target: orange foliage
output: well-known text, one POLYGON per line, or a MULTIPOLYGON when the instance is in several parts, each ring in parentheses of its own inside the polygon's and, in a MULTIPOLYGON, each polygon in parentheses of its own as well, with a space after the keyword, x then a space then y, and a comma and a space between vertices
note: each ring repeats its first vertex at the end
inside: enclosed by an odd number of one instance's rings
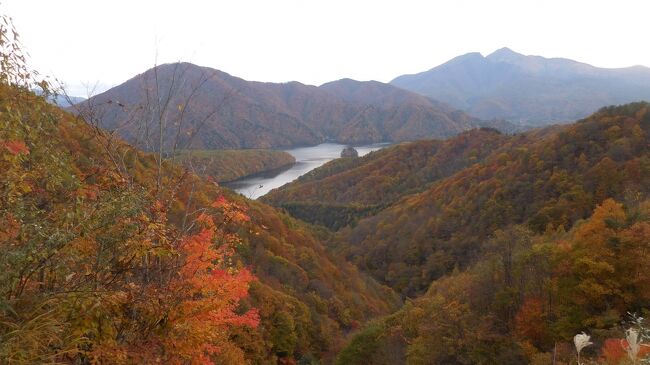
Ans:
POLYGON ((215 344, 220 340, 219 333, 224 331, 224 327, 233 326, 242 326, 257 327, 259 316, 256 310, 252 309, 242 314, 236 313, 240 300, 248 295, 248 285, 255 277, 246 269, 235 271, 224 266, 224 261, 231 253, 232 236, 230 242, 217 248, 213 246, 217 230, 211 217, 203 215, 198 219, 204 226, 199 233, 186 238, 181 245, 181 251, 185 257, 185 264, 179 271, 178 278, 171 285, 172 290, 180 301, 179 305, 170 314, 169 320, 175 334, 166 339, 165 347, 173 348, 178 358, 193 359, 193 362, 211 364, 210 355, 218 355, 222 348, 215 344))
POLYGON ((0 357, 7 363, 29 355, 32 363, 103 363, 107 364, 198 363, 240 364, 274 362, 279 350, 297 357, 332 357, 352 323, 395 308, 399 301, 392 292, 361 276, 351 265, 330 255, 308 228, 269 207, 217 189, 212 184, 164 160, 160 172, 154 156, 141 153, 119 141, 110 141, 101 134, 30 93, 17 97, 15 91, 0 85, 0 228, 0 290, 17 314, 0 313, 0 357), (255 267, 256 282, 248 299, 246 294, 253 277, 249 267, 255 267), (27 322, 31 327, 20 332, 15 329, 27 322), (28 141, 23 148, 22 143, 10 143, 7 150, 6 141, 28 141), (278 311, 286 321, 275 321, 278 311), (38 326, 25 319, 35 316, 38 326), (8 112, 19 107, 23 114, 8 112), (263 329, 254 329, 259 320, 263 329), (31 128, 20 127, 27 121, 31 128), (112 158, 119 155, 119 164, 112 158))
POLYGON ((0 243, 4 243, 16 238, 19 232, 20 228, 20 223, 15 219, 11 213, 7 213, 0 221, 0 243))
POLYGON ((4 146, 10 153, 14 155, 24 154, 26 155, 30 153, 29 149, 25 144, 23 141, 16 140, 12 140, 3 143, 4 146))
POLYGON ((521 336, 529 339, 536 345, 543 343, 546 335, 545 314, 543 308, 542 301, 538 298, 527 298, 524 302, 516 316, 515 320, 516 332, 521 336))
MULTIPOLYGON (((625 358, 626 360, 628 356, 625 349, 626 349, 628 345, 626 340, 622 339, 617 339, 611 338, 604 341, 601 351, 601 354, 603 359, 607 365, 616 365, 622 363, 625 358)), ((643 346, 642 345, 637 356, 640 359, 649 354, 650 354, 650 348, 643 346)))
MULTIPOLYGON (((260 316, 255 308, 240 313, 240 300, 248 296, 249 284, 255 279, 249 270, 232 268, 228 260, 239 240, 237 236, 225 233, 216 225, 212 216, 204 213, 195 220, 201 227, 199 231, 184 238, 177 249, 181 260, 181 266, 167 285, 142 288, 147 292, 141 297, 145 302, 136 308, 144 314, 145 322, 154 322, 155 330, 142 333, 141 337, 124 344, 107 343, 96 346, 91 354, 95 359, 112 363, 155 363, 161 361, 166 364, 212 364, 221 356, 231 356, 234 351, 243 362, 243 354, 230 341, 231 328, 240 326, 257 327, 260 316)), ((248 219, 241 211, 235 212, 237 205, 220 198, 218 206, 224 208, 222 217, 233 216, 242 220, 248 219)), ((153 203, 152 211, 164 209, 160 203, 153 203)), ((131 296, 137 296, 138 289, 134 284, 131 296)))
POLYGON ((603 359, 605 360, 606 364, 613 365, 617 364, 627 355, 623 347, 620 339, 613 339, 611 338, 604 341, 601 351, 603 359))

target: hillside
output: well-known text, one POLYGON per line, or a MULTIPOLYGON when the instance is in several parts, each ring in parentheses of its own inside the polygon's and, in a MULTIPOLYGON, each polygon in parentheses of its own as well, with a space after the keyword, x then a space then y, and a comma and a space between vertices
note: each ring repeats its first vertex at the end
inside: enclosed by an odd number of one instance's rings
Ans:
POLYGON ((217 182, 228 182, 242 178, 250 175, 267 172, 290 166, 295 163, 295 158, 287 152, 275 150, 185 150, 178 153, 178 162, 197 174, 208 176, 217 182))
POLYGON ((521 55, 504 47, 485 57, 478 53, 471 53, 457 57, 441 65, 421 73, 399 76, 390 83, 394 85, 442 101, 482 119, 505 119, 512 122, 539 125, 561 122, 568 122, 588 116, 603 105, 620 104, 650 99, 650 69, 639 66, 617 69, 599 68, 567 59, 521 55))
POLYGON ((337 159, 262 197, 262 201, 284 208, 296 217, 309 222, 323 224, 331 228, 337 229, 355 221, 359 218, 378 211, 391 205, 404 196, 425 190, 431 183, 451 175, 464 168, 481 161, 497 148, 507 141, 508 137, 490 129, 476 129, 443 141, 431 140, 406 143, 378 151, 357 159, 337 159))
MULTIPOLYGON (((647 247, 650 236, 650 200, 634 198, 623 205, 610 199, 603 201, 585 220, 577 222, 570 230, 550 230, 543 234, 533 234, 523 226, 513 226, 496 231, 486 243, 476 264, 462 272, 457 271, 432 283, 424 295, 408 303, 398 312, 374 321, 356 334, 339 356, 336 364, 347 365, 432 364, 498 364, 502 365, 537 364, 575 364, 574 335, 587 330, 594 344, 583 353, 583 361, 600 364, 629 364, 622 327, 643 331, 647 324, 630 317, 630 312, 645 317, 650 303, 650 281, 647 276, 650 260, 647 247)), ((648 356, 644 349, 639 357, 648 356)))
POLYGON ((257 364, 299 360, 307 363, 321 359, 328 364, 348 332, 372 316, 394 310, 399 302, 393 293, 357 271, 350 263, 328 253, 321 242, 325 235, 261 203, 249 201, 165 161, 159 164, 157 155, 143 153, 51 105, 27 91, 0 84, 2 124, 0 130, 1 161, 0 240, 3 250, 0 281, 2 296, 0 357, 17 363, 99 361, 110 363, 147 363, 156 358, 179 362, 201 359, 206 363, 241 364, 244 360, 257 364))
POLYGON ((356 227, 343 233, 344 250, 360 267, 404 294, 412 295, 421 291, 433 280, 458 266, 463 267, 475 260, 482 243, 494 230, 512 224, 525 224, 536 232, 542 232, 550 227, 570 227, 576 220, 585 218, 598 203, 609 197, 621 199, 629 192, 648 193, 650 176, 648 172, 650 115, 648 104, 641 103, 603 110, 586 119, 543 136, 536 132, 511 137, 509 141, 484 160, 434 184, 425 191, 409 196, 373 217, 360 221, 356 227))
POLYGON ((587 330, 595 344, 582 355, 600 364, 623 364, 627 358, 621 327, 647 331, 636 315, 645 317, 650 306, 647 247, 650 237, 650 103, 636 103, 605 108, 571 125, 550 127, 508 137, 489 130, 470 131, 445 141, 424 141, 398 145, 358 159, 333 161, 269 195, 268 199, 300 217, 314 218, 308 207, 362 207, 376 203, 377 209, 358 215, 352 225, 341 229, 329 244, 355 262, 359 268, 408 297, 404 306, 393 314, 373 320, 353 336, 337 358, 337 364, 517 364, 575 363, 574 335, 587 330), (422 189, 408 192, 410 177, 417 180, 422 189), (477 146, 486 146, 484 153, 477 154, 477 146))
POLYGON ((595 206, 608 197, 622 199, 631 193, 647 194, 650 185, 649 150, 650 109, 645 102, 604 109, 586 119, 565 127, 556 126, 508 137, 487 130, 468 132, 444 142, 428 141, 399 145, 359 159, 335 161, 270 194, 266 199, 299 217, 337 229, 349 223, 354 224, 339 231, 335 246, 362 269, 406 296, 420 294, 434 280, 457 268, 463 268, 475 261, 484 241, 497 229, 513 224, 523 224, 537 233, 562 226, 568 229, 577 220, 587 217, 595 206), (333 222, 320 218, 333 215, 339 220, 333 222))
POLYGON ((450 136, 477 125, 480 121, 459 111, 411 92, 381 83, 343 80, 316 87, 294 82, 279 84, 246 81, 220 71, 187 63, 159 65, 71 109, 109 130, 113 130, 132 144, 149 151, 156 150, 160 143, 155 126, 162 123, 164 132, 163 145, 166 149, 216 149, 273 148, 316 144, 328 140, 351 144, 397 141, 450 136))

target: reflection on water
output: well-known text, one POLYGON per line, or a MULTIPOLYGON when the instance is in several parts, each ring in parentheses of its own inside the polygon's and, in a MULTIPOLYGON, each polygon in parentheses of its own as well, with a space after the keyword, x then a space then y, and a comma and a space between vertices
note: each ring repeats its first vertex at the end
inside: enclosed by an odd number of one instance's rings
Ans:
MULTIPOLYGON (((319 145, 311 147, 304 147, 287 150, 286 151, 295 157, 296 163, 288 168, 262 173, 236 181, 224 184, 224 186, 228 187, 251 199, 256 199, 274 189, 294 180, 300 176, 340 156, 341 151, 346 147, 346 145, 331 143, 324 143, 319 145)), ((360 156, 385 147, 389 145, 388 143, 375 144, 355 147, 360 156)))

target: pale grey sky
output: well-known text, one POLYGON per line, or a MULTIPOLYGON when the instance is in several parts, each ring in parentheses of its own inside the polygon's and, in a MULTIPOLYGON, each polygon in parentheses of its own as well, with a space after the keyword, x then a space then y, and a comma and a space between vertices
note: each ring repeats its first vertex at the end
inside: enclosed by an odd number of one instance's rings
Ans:
POLYGON ((372 79, 386 82, 399 75, 427 70, 460 54, 477 51, 485 55, 505 46, 521 53, 573 59, 602 67, 622 67, 640 64, 650 66, 649 28, 650 0, 602 0, 395 0, 281 0, 181 1, 117 0, 105 1, 83 0, 2 0, 1 11, 12 16, 35 69, 65 81, 74 95, 85 95, 85 85, 99 84, 99 91, 122 82, 156 64, 182 60, 219 69, 247 80, 281 82, 294 80, 315 85, 346 77, 362 80, 372 79))

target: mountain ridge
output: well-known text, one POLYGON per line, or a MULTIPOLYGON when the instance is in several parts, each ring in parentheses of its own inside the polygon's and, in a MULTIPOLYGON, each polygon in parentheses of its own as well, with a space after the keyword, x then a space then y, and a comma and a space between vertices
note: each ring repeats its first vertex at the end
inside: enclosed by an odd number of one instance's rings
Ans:
POLYGON ((649 149, 650 103, 634 103, 622 106, 603 108, 591 116, 570 125, 546 127, 511 136, 500 135, 487 131, 468 132, 442 142, 424 141, 398 145, 352 161, 334 161, 319 168, 293 183, 272 192, 262 200, 284 208, 297 217, 309 216, 313 222, 338 230, 336 244, 346 257, 380 281, 407 296, 419 294, 432 280, 448 273, 456 267, 463 268, 474 259, 483 242, 495 229, 513 224, 524 224, 538 234, 550 228, 567 227, 586 217, 597 204, 608 198, 623 199, 627 190, 647 194, 650 178, 649 149), (335 215, 340 221, 325 220, 335 215), (486 147, 482 153, 477 147, 486 147))
POLYGON ((486 119, 496 118, 533 125, 543 125, 580 119, 594 112, 603 105, 620 104, 650 99, 650 68, 639 66, 623 68, 601 68, 565 58, 549 58, 523 55, 505 47, 485 56, 477 52, 458 56, 440 65, 423 72, 398 76, 389 83, 450 104, 479 118, 486 119))
POLYGON ((344 79, 317 86, 305 85, 298 82, 274 83, 247 81, 218 70, 186 63, 162 64, 135 76, 124 83, 75 106, 79 113, 94 113, 99 124, 109 130, 114 130, 128 141, 146 150, 158 149, 159 141, 152 139, 152 119, 183 120, 179 126, 166 126, 163 144, 167 149, 178 142, 184 148, 212 149, 217 148, 276 148, 318 144, 326 139, 344 143, 369 143, 447 137, 479 125, 481 121, 445 104, 393 86, 375 81, 364 82, 344 79))

